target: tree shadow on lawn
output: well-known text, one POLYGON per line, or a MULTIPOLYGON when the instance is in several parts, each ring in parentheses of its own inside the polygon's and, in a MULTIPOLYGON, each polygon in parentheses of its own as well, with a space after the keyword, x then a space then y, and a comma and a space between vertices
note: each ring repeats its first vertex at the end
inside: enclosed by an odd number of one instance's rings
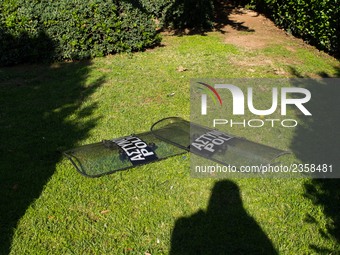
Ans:
POLYGON ((90 130, 96 125, 97 119, 84 120, 85 117, 89 117, 97 105, 92 104, 84 108, 80 109, 83 102, 103 83, 104 77, 89 85, 85 85, 91 61, 55 64, 51 66, 35 65, 27 65, 0 69, 0 135, 1 139, 0 148, 0 187, 1 191, 0 202, 0 255, 9 253, 13 234, 18 222, 32 202, 39 197, 45 185, 54 172, 56 164, 62 157, 61 151, 75 146, 78 141, 85 138, 90 130), (71 114, 74 119, 70 119, 71 114))
POLYGON ((241 1, 223 0, 216 0, 214 1, 215 9, 215 17, 216 23, 214 27, 215 29, 223 34, 226 33, 223 29, 227 25, 231 26, 234 30, 246 32, 255 32, 255 30, 249 27, 244 25, 244 22, 238 22, 240 21, 230 19, 230 14, 234 13, 241 14, 245 14, 237 7, 241 7, 245 5, 245 1, 241 1))
MULTIPOLYGON (((310 91, 312 96, 311 100, 307 103, 306 107, 313 115, 309 117, 299 116, 299 124, 296 129, 291 145, 291 149, 298 158, 304 163, 325 164, 333 166, 333 170, 339 177, 340 165, 340 157, 339 153, 340 143, 340 117, 339 113, 340 107, 340 83, 332 82, 325 83, 321 81, 316 81, 307 84, 306 88, 310 91)), ((327 226, 327 233, 321 227, 319 231, 322 236, 327 239, 334 239, 340 245, 340 179, 317 179, 313 179, 305 181, 305 196, 310 199, 316 205, 322 205, 324 213, 330 220, 327 226)), ((335 252, 322 247, 312 244, 309 246, 318 253, 325 253, 329 254, 335 252)), ((291 67, 291 74, 300 78, 309 78, 302 75, 295 69, 291 67)), ((306 221, 310 223, 319 223, 310 215, 306 215, 306 221)), ((320 77, 331 78, 328 73, 319 73, 320 77)), ((336 77, 340 77, 340 67, 335 67, 336 73, 336 77)), ((292 84, 298 88, 299 84, 292 84)))
MULTIPOLYGON (((230 19, 230 15, 233 13, 243 14, 244 13, 237 8, 245 4, 241 1, 221 0, 202 0, 200 2, 202 6, 208 6, 208 4, 203 2, 213 2, 213 17, 212 21, 214 23, 212 27, 196 27, 193 25, 189 26, 189 28, 175 29, 174 34, 178 36, 187 35, 206 35, 206 31, 207 32, 215 30, 223 34, 227 33, 224 28, 228 25, 232 27, 234 30, 246 32, 255 32, 255 30, 249 27, 244 25, 244 22, 239 22, 239 21, 230 19)), ((183 17, 192 17, 194 20, 188 23, 191 24, 195 24, 197 17, 201 17, 203 19, 209 17, 209 9, 199 8, 192 9, 195 1, 191 0, 176 0, 173 9, 177 10, 181 10, 183 17)), ((204 24, 209 22, 208 18, 206 21, 202 20, 198 23, 204 24)), ((171 9, 167 11, 172 15, 172 11, 171 9)))
POLYGON ((273 245, 261 228, 251 216, 244 210, 240 194, 239 187, 234 183, 228 180, 224 180, 216 183, 212 191, 207 211, 205 212, 201 210, 187 218, 181 218, 176 221, 171 238, 171 248, 170 255, 185 254, 205 255, 210 254, 278 254, 273 245))
MULTIPOLYGON (((166 26, 170 26, 173 28, 169 31, 172 32, 177 36, 190 35, 200 35, 205 36, 207 32, 214 30, 221 32, 223 34, 227 32, 223 29, 226 25, 230 25, 235 30, 247 32, 254 32, 255 30, 248 27, 243 24, 244 22, 229 19, 229 15, 234 12, 241 14, 243 13, 236 8, 244 6, 249 2, 245 0, 175 0, 166 4, 164 4, 162 12, 164 20, 166 26)), ((149 13, 155 10, 149 10, 143 6, 142 0, 123 0, 130 4, 135 8, 140 10, 141 12, 154 15, 154 13, 149 13)), ((159 31, 168 31, 166 27, 162 27, 159 31)))

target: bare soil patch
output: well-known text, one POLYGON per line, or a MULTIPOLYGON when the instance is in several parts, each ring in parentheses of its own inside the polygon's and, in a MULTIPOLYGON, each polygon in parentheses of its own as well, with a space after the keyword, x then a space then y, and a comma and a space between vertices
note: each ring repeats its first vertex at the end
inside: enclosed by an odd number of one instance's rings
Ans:
MULTIPOLYGON (((264 48, 271 45, 285 43, 288 36, 290 40, 296 39, 288 34, 284 30, 280 29, 274 25, 274 23, 263 15, 251 10, 241 9, 235 9, 229 14, 228 19, 230 24, 225 25, 221 30, 226 33, 225 40, 226 43, 231 44, 251 50, 264 48)), ((292 47, 287 46, 287 49, 294 51, 292 47)))

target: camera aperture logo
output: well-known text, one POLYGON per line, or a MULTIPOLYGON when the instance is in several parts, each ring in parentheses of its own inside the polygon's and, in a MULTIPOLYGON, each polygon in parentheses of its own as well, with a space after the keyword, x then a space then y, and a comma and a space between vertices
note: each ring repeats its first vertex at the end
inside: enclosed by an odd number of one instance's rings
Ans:
POLYGON ((201 93, 201 115, 203 116, 209 113, 208 108, 212 101, 216 107, 219 101, 219 107, 225 109, 230 106, 229 102, 225 100, 223 102, 223 93, 226 91, 230 92, 232 97, 232 114, 241 116, 245 114, 246 109, 245 105, 247 106, 247 110, 254 115, 259 116, 259 118, 238 120, 228 119, 223 116, 220 118, 214 118, 212 123, 214 128, 218 125, 228 125, 231 127, 242 127, 259 128, 269 124, 272 127, 279 125, 286 128, 292 128, 298 126, 298 121, 291 118, 277 119, 279 118, 270 118, 270 115, 279 111, 281 116, 287 116, 287 106, 290 105, 301 112, 304 116, 312 116, 311 112, 304 105, 311 100, 311 92, 305 88, 297 87, 284 87, 280 88, 274 87, 271 88, 271 106, 267 109, 256 109, 254 101, 254 91, 252 87, 248 87, 245 94, 240 87, 230 84, 214 84, 214 86, 201 82, 196 82, 201 93))
POLYGON ((202 104, 201 109, 202 115, 206 115, 207 113, 207 93, 213 101, 215 105, 217 104, 216 97, 218 100, 221 107, 223 104, 222 100, 216 89, 208 84, 201 82, 197 82, 203 86, 201 89, 199 86, 199 90, 201 90, 206 93, 201 95, 201 102, 202 104))

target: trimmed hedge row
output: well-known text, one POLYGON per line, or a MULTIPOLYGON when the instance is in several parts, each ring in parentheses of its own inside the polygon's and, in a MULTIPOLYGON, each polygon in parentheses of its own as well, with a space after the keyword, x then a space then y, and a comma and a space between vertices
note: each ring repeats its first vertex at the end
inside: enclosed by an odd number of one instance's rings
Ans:
POLYGON ((45 60, 83 59, 98 56, 103 56, 111 53, 132 51, 136 51, 153 46, 160 42, 160 37, 157 33, 155 24, 150 15, 135 7, 133 3, 128 1, 75 0, 0 0, 0 65, 8 65, 23 62, 33 62, 45 60))
MULTIPOLYGON (((212 28, 214 19, 214 0, 113 0, 109 1, 93 0, 0 0, 0 65, 6 65, 27 62, 73 59, 82 59, 106 55, 111 53, 135 51, 154 46, 160 42, 160 37, 157 33, 155 19, 160 22, 159 27, 168 27, 176 29, 190 28, 203 29, 212 28)), ((336 0, 247 0, 255 5, 257 10, 264 12, 272 18, 276 24, 323 50, 339 56, 339 23, 340 11, 336 0)))
POLYGON ((289 1, 281 0, 252 0, 251 3, 255 5, 256 9, 270 16, 276 24, 294 35, 302 38, 309 43, 316 46, 320 49, 335 55, 340 56, 339 47, 340 14, 339 1, 337 0, 287 0, 289 1))
POLYGON ((168 27, 176 29, 191 28, 204 29, 213 27, 213 0, 112 0, 108 1, 94 0, 0 0, 0 65, 8 65, 26 62, 61 60, 77 60, 106 55, 112 53, 138 51, 155 45, 160 42, 160 36, 157 32, 155 19, 159 21, 158 27, 168 27))

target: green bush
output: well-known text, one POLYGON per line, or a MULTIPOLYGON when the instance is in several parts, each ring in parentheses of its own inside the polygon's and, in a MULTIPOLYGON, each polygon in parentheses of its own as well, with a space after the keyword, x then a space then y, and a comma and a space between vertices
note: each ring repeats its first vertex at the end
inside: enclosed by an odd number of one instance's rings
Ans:
POLYGON ((144 9, 147 12, 151 14, 160 21, 162 27, 165 28, 183 29, 186 28, 205 29, 212 28, 213 24, 214 16, 214 0, 157 0, 159 1, 151 0, 140 0, 140 4, 144 9))
POLYGON ((19 33, 15 36, 13 35, 5 29, 0 27, 0 65, 10 65, 25 62, 32 62, 52 60, 52 58, 54 55, 53 43, 47 35, 42 31, 38 32, 33 35, 31 35, 26 32, 19 33))
POLYGON ((189 28, 204 29, 213 27, 214 11, 214 5, 212 0, 176 0, 173 4, 168 10, 165 17, 165 24, 175 28, 183 29, 184 28, 189 28))
POLYGON ((302 38, 309 43, 318 47, 318 48, 339 56, 339 21, 340 15, 339 0, 291 0, 287 1, 281 0, 251 0, 252 4, 255 4, 257 10, 264 12, 271 17, 276 24, 294 35, 302 38))
POLYGON ((151 14, 156 18, 162 20, 163 20, 169 8, 174 4, 175 0, 156 0, 158 1, 152 0, 140 0, 140 4, 145 11, 151 14))
POLYGON ((47 60, 83 59, 98 56, 103 56, 111 53, 143 50, 147 47, 151 47, 159 43, 160 38, 156 31, 156 26, 150 15, 138 8, 128 1, 75 0, 0 0, 0 34, 2 38, 0 42, 0 64, 13 64, 21 62, 47 60))

